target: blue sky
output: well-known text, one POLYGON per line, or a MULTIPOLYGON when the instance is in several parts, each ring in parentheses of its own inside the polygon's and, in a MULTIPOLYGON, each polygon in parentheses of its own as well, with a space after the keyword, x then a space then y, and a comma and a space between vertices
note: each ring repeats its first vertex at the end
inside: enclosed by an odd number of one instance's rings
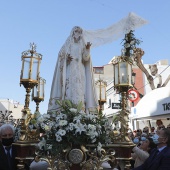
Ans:
MULTIPOLYGON (((14 0, 6 0, 1 2, 0 9, 0 56, 1 60, 0 65, 0 75, 1 79, 0 88, 0 99, 12 99, 24 104, 26 91, 23 86, 20 87, 21 56, 22 52, 30 48, 29 44, 33 42, 37 45, 37 52, 42 54, 43 56, 40 69, 40 76, 46 80, 45 91, 45 101, 40 103, 40 112, 45 113, 47 109, 53 75, 58 54, 61 47, 70 33, 73 26, 80 26, 87 30, 93 30, 105 28, 117 22, 121 19, 127 16, 129 12, 133 12, 140 16, 148 21, 148 24, 135 30, 135 37, 143 41, 140 46, 145 52, 143 58, 144 64, 152 64, 162 59, 170 59, 170 18, 170 1, 166 0, 95 0, 14 0)), ((107 64, 113 56, 120 55, 122 46, 121 42, 123 38, 106 45, 92 49, 91 54, 93 66, 101 66, 107 64)), ((34 102, 30 101, 30 108, 33 113, 36 106, 34 102)))

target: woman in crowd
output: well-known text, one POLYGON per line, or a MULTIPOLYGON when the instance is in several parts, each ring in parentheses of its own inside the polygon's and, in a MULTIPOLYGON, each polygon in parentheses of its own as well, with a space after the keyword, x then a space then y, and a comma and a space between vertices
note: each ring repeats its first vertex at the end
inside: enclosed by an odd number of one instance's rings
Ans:
POLYGON ((154 143, 152 138, 149 138, 144 141, 142 141, 141 145, 138 147, 136 146, 132 149, 133 153, 131 154, 133 159, 135 160, 134 168, 139 166, 144 163, 144 161, 148 158, 150 153, 153 148, 156 148, 156 144, 154 143))
POLYGON ((151 131, 149 135, 151 138, 155 133, 155 127, 151 127, 151 131))

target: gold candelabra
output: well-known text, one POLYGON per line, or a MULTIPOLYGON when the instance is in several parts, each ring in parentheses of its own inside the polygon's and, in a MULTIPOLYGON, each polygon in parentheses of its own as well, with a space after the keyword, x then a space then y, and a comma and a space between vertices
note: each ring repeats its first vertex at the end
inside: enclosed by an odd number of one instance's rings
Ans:
POLYGON ((22 111, 23 113, 21 121, 22 132, 20 138, 21 141, 28 141, 34 139, 29 133, 23 134, 26 132, 24 131, 29 131, 29 123, 31 119, 32 119, 34 115, 32 115, 29 108, 30 98, 30 93, 34 86, 38 86, 39 80, 39 75, 40 63, 42 59, 42 55, 36 52, 36 46, 33 42, 32 44, 30 44, 31 49, 26 51, 22 52, 22 66, 20 80, 20 85, 22 85, 25 87, 26 91, 25 103, 23 111, 22 111))
POLYGON ((123 167, 125 169, 129 170, 131 166, 130 163, 131 155, 131 151, 134 146, 135 146, 131 140, 128 135, 129 125, 129 117, 130 111, 128 107, 128 90, 134 87, 135 75, 132 70, 132 66, 134 63, 133 55, 133 50, 135 47, 137 43, 138 45, 140 41, 134 38, 134 36, 133 31, 131 31, 125 35, 124 42, 123 46, 124 46, 123 52, 121 56, 116 57, 112 60, 114 71, 114 88, 117 92, 121 94, 121 109, 115 117, 114 120, 119 121, 120 123, 120 131, 115 135, 114 133, 112 139, 113 139, 115 146, 116 144, 118 145, 114 147, 117 152, 118 159, 117 157, 117 159, 123 167), (123 152, 125 153, 126 151, 126 154, 122 154, 123 152), (122 150, 122 153, 119 152, 122 150))
POLYGON ((106 101, 106 90, 107 82, 102 79, 101 78, 99 74, 99 79, 94 83, 97 85, 98 91, 98 95, 99 109, 99 113, 102 113, 103 107, 103 105, 106 101))
POLYGON ((12 144, 16 149, 16 155, 15 159, 17 160, 17 168, 20 169, 25 170, 25 165, 29 166, 30 162, 34 159, 35 149, 35 145, 38 141, 39 136, 39 132, 38 129, 33 129, 29 128, 30 122, 34 117, 36 115, 32 114, 29 108, 30 98, 30 93, 33 88, 34 87, 38 85, 39 81, 39 75, 40 63, 42 59, 42 55, 38 53, 36 53, 36 46, 34 43, 30 44, 31 49, 26 51, 22 52, 22 66, 20 78, 20 86, 23 85, 26 90, 25 103, 24 108, 22 111, 22 117, 18 126, 20 130, 19 140, 12 144))

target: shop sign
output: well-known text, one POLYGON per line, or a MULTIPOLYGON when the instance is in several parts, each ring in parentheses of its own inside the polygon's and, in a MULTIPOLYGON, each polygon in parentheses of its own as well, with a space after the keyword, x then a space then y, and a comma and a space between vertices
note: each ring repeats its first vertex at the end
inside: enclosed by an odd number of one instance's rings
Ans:
POLYGON ((170 103, 163 103, 165 104, 161 104, 163 105, 163 109, 164 111, 169 110, 170 110, 170 103))
POLYGON ((121 109, 121 103, 112 103, 112 109, 121 109))

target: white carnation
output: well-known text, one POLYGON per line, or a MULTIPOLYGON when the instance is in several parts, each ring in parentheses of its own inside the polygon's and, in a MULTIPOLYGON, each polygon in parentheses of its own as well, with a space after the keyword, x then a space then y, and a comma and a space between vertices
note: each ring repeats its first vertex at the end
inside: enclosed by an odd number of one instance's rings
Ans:
POLYGON ((67 121, 65 120, 60 120, 59 122, 59 126, 63 126, 67 125, 67 121))
POLYGON ((66 134, 66 131, 62 129, 59 129, 57 132, 58 135, 63 136, 66 134))
POLYGON ((56 136, 56 140, 57 142, 61 142, 62 140, 61 136, 57 135, 59 136, 56 136))

